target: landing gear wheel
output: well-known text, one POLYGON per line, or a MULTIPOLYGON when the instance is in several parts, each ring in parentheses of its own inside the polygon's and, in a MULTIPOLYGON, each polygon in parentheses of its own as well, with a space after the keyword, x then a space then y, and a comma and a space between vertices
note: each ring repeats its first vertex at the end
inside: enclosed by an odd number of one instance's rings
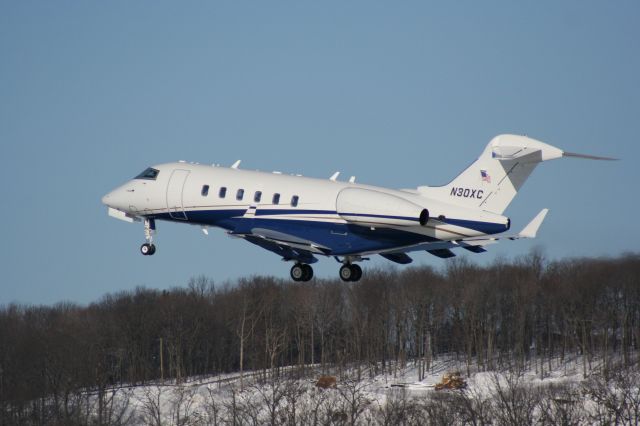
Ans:
POLYGON ((351 281, 355 282, 360 280, 360 279, 362 276, 362 270, 360 266, 356 264, 352 264, 351 266, 352 274, 351 281))
POLYGON ((140 250, 143 255, 153 255, 155 252, 155 247, 153 244, 145 243, 141 245, 140 250))
POLYGON ((290 273, 291 278, 295 281, 301 281, 304 279, 305 275, 305 271, 304 266, 307 266, 297 263, 291 268, 290 273))
POLYGON ((346 264, 341 267, 339 271, 339 275, 342 280, 346 282, 351 281, 353 274, 353 270, 351 269, 351 265, 346 264))
POLYGON ((362 276, 362 269, 358 265, 354 264, 345 264, 340 268, 339 273, 341 279, 346 282, 354 282, 359 281, 362 276))
POLYGON ((294 281, 310 281, 313 277, 313 270, 311 266, 307 264, 302 264, 296 263, 291 269, 290 273, 291 277, 294 281))
POLYGON ((147 255, 152 255, 156 252, 156 248, 153 242, 153 236, 155 232, 155 219, 145 219, 144 224, 144 228, 145 238, 147 242, 143 244, 140 248, 141 253, 146 256, 147 255))
POLYGON ((302 265, 302 266, 304 273, 302 280, 303 281, 308 281, 312 279, 314 274, 313 271, 313 269, 310 265, 306 264, 302 265))

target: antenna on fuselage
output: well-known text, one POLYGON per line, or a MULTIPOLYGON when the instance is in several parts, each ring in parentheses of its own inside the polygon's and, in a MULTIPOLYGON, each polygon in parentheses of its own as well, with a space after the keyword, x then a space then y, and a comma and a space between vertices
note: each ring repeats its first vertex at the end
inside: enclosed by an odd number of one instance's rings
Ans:
POLYGON ((241 160, 237 160, 231 167, 233 169, 237 169, 239 166, 241 162, 241 160))
POLYGON ((340 174, 339 170, 338 172, 337 170, 329 179, 329 180, 334 181, 336 181, 338 177, 340 174))

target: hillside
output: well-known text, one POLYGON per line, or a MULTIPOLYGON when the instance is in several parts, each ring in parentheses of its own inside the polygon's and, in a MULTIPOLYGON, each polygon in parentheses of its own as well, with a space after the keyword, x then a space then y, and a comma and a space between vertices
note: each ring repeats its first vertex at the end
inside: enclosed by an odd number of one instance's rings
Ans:
POLYGON ((83 408, 72 418, 79 424, 98 423, 128 425, 190 425, 245 424, 249 425, 282 424, 295 425, 344 424, 380 425, 475 424, 511 425, 518 424, 637 424, 640 420, 640 372, 637 368, 627 369, 617 368, 604 376, 600 362, 587 379, 582 379, 582 360, 577 358, 561 362, 553 361, 554 368, 540 377, 539 371, 474 372, 462 377, 466 387, 458 390, 434 390, 444 373, 464 367, 463 363, 444 357, 433 363, 431 370, 420 381, 415 363, 404 368, 393 368, 394 373, 374 375, 368 368, 352 368, 337 376, 323 376, 337 379, 334 387, 320 388, 315 379, 321 375, 317 368, 307 366, 305 376, 301 377, 297 369, 287 368, 271 372, 247 373, 242 387, 238 374, 222 375, 176 383, 159 383, 108 390, 102 397, 104 403, 100 405, 96 394, 84 395, 83 408))
MULTIPOLYGON (((543 383, 589 381, 594 377, 623 382, 602 388, 617 389, 637 370, 640 338, 640 256, 632 254, 610 259, 571 259, 549 262, 535 252, 526 257, 482 267, 463 261, 452 261, 445 270, 414 268, 370 271, 361 282, 347 284, 333 280, 314 280, 308 283, 296 283, 258 276, 220 285, 204 277, 192 279, 186 287, 163 291, 142 288, 108 295, 86 307, 64 302, 54 306, 29 306, 11 305, 0 307, 0 408, 2 424, 71 424, 79 413, 93 413, 88 395, 98 395, 99 408, 105 406, 113 389, 138 389, 151 389, 159 383, 191 383, 198 378, 238 376, 239 383, 226 381, 227 392, 256 386, 244 372, 262 376, 262 385, 272 383, 273 377, 292 378, 296 387, 325 373, 338 378, 338 391, 357 375, 357 384, 374 390, 394 381, 415 384, 393 388, 391 400, 387 394, 380 401, 392 401, 397 391, 410 396, 440 379, 445 370, 459 370, 474 392, 485 392, 494 372, 503 372, 509 377, 534 376, 543 383)), ((96 424, 105 424, 99 415, 96 424)))

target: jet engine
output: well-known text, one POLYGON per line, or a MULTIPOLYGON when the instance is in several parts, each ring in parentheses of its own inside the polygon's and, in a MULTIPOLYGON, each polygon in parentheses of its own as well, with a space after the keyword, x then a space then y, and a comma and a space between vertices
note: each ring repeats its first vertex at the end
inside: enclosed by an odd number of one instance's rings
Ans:
POLYGON ((425 208, 399 197, 378 191, 358 188, 346 188, 337 195, 336 208, 338 215, 348 222, 370 226, 382 225, 407 226, 426 225, 429 219, 429 211, 425 208))

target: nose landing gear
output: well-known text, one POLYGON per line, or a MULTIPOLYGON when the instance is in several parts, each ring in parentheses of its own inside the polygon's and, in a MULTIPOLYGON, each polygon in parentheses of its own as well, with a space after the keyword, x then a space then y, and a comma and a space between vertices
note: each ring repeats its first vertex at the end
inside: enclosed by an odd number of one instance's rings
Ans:
POLYGON ((140 248, 141 253, 144 255, 152 255, 154 254, 156 250, 155 245, 146 243, 144 243, 140 248))
POLYGON ((141 245, 140 250, 143 255, 152 255, 156 252, 156 248, 153 242, 153 236, 155 233, 155 219, 144 219, 144 228, 145 238, 147 242, 141 245))

